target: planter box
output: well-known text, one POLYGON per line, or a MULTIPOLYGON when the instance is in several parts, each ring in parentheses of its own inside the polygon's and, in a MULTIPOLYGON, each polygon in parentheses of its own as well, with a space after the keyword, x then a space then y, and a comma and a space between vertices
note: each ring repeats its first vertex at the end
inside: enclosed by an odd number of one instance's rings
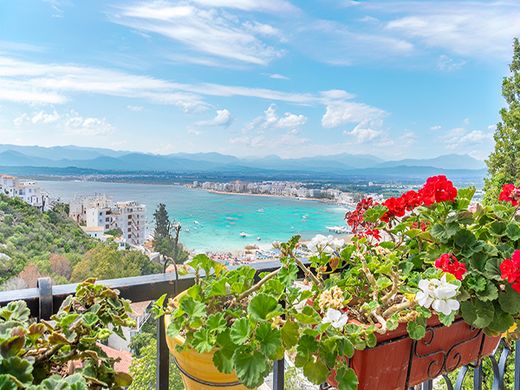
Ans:
MULTIPOLYGON (((358 377, 359 383, 358 390, 404 390, 445 373, 452 371, 461 366, 477 361, 483 357, 491 355, 500 341, 500 337, 486 336, 481 329, 472 328, 461 319, 457 319, 450 327, 443 326, 436 317, 432 317, 428 322, 425 338, 416 341, 408 337, 406 330, 406 324, 402 324, 395 330, 383 335, 378 335, 378 343, 375 347, 361 351, 357 351, 349 361, 349 366, 354 369, 358 377)), ((333 386, 337 384, 332 376, 328 382, 333 386)))

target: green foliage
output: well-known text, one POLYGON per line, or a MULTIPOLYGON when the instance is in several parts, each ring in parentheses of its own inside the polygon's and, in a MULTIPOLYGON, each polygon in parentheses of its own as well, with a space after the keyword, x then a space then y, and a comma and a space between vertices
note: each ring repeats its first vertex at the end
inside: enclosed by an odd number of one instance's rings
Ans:
POLYGON ((71 281, 79 281, 94 276, 100 279, 108 279, 141 275, 160 272, 160 266, 150 261, 147 256, 136 250, 126 250, 122 251, 118 250, 116 244, 108 243, 98 243, 93 249, 89 250, 75 266, 72 273, 71 281))
POLYGON ((114 369, 115 359, 108 357, 97 342, 105 340, 113 333, 121 334, 121 328, 135 325, 129 315, 131 311, 128 301, 119 298, 118 292, 94 283, 94 280, 88 280, 78 285, 75 296, 70 296, 65 299, 57 314, 51 317, 51 321, 29 322, 29 311, 24 301, 13 302, 0 309, 0 389, 61 390, 84 390, 97 388, 122 389, 130 384, 132 380, 128 373, 118 372, 114 369), (74 373, 68 374, 71 362, 81 363, 74 373))
POLYGON ((510 67, 510 75, 504 78, 502 84, 502 94, 508 106, 500 110, 501 120, 497 125, 494 135, 495 145, 495 149, 491 154, 486 162, 488 167, 488 176, 485 181, 485 202, 488 204, 496 203, 502 186, 507 183, 520 184, 519 177, 520 179, 520 44, 517 37, 513 43, 514 50, 513 57, 510 67))

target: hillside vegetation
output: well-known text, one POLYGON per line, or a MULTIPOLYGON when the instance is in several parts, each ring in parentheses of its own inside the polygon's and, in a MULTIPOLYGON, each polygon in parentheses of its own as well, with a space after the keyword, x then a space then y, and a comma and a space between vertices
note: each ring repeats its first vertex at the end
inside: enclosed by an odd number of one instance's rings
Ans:
POLYGON ((73 221, 68 218, 65 205, 57 205, 53 211, 43 213, 18 199, 11 199, 0 194, 0 290, 34 287, 38 278, 42 276, 50 276, 54 283, 76 282, 91 276, 102 279, 137 275, 158 272, 161 267, 150 262, 146 256, 136 251, 117 251, 114 243, 103 243, 86 235, 73 221))

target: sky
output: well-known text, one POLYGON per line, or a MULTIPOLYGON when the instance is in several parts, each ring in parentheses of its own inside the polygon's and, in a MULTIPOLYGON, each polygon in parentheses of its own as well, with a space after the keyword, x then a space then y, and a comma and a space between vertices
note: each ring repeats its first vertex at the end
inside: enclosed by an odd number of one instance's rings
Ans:
POLYGON ((336 0, 189 0, 185 1, 119 0, 1 0, 0 5, 0 143, 43 146, 76 145, 165 154, 183 152, 217 152, 242 156, 262 156, 276 154, 286 158, 343 153, 370 154, 383 158, 428 158, 450 153, 468 154, 483 160, 493 147, 492 135, 504 102, 501 96, 501 80, 509 72, 513 38, 520 35, 520 3, 516 1, 410 1, 388 0, 362 1, 336 0))

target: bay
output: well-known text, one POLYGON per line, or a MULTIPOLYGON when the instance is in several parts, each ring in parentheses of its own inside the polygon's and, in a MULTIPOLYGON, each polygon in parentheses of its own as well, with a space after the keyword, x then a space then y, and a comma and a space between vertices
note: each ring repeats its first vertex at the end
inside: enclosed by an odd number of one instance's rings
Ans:
POLYGON ((298 233, 305 239, 311 239, 316 233, 328 234, 327 226, 343 226, 345 209, 336 205, 310 200, 298 200, 289 198, 212 193, 199 189, 192 189, 177 185, 161 185, 75 181, 40 181, 40 186, 54 198, 58 197, 65 202, 72 200, 76 195, 92 195, 98 193, 105 194, 117 201, 134 200, 147 205, 148 233, 153 227, 153 212, 159 203, 165 203, 170 215, 182 224, 181 241, 188 249, 196 251, 233 251, 238 250, 249 244, 268 244, 274 241, 283 241, 298 233), (246 233, 247 237, 240 237, 242 232, 246 233))

